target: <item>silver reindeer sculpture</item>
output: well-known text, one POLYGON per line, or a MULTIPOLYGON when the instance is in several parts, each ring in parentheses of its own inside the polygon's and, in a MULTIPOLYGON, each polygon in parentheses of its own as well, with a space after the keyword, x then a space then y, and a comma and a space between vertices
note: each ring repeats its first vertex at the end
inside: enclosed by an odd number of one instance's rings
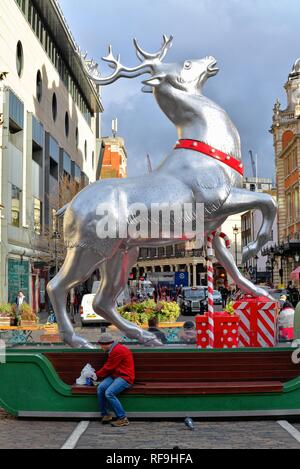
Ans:
MULTIPOLYGON (((61 209, 58 215, 64 217, 64 237, 67 248, 66 259, 59 273, 48 285, 48 291, 64 341, 73 347, 92 348, 91 344, 75 333, 66 311, 66 298, 70 289, 87 280, 96 269, 100 270, 101 278, 100 287, 94 298, 93 307, 96 312, 123 332, 126 336, 144 344, 159 345, 160 343, 154 335, 123 319, 116 310, 116 300, 126 285, 130 271, 137 261, 140 248, 174 244, 174 239, 142 239, 131 236, 99 238, 96 227, 102 217, 97 215, 98 204, 106 204, 112 207, 113 216, 129 226, 132 221, 125 210, 120 212, 119 199, 125 198, 128 204, 143 203, 150 209, 151 204, 167 203, 171 204, 204 204, 204 238, 220 227, 229 216, 257 208, 262 214, 262 224, 256 239, 243 250, 243 263, 256 255, 268 240, 276 214, 276 204, 271 196, 242 189, 243 171, 239 133, 227 114, 219 105, 202 94, 206 80, 219 72, 215 58, 208 56, 199 60, 187 60, 183 63, 166 64, 162 62, 174 39, 164 36, 163 47, 156 53, 147 53, 134 41, 137 57, 141 63, 131 69, 122 65, 119 57, 115 58, 110 47, 108 56, 103 58, 114 70, 110 76, 101 78, 95 73, 96 69, 93 61, 87 71, 89 77, 98 85, 108 85, 121 78, 133 78, 143 74, 151 74, 144 82, 143 91, 153 93, 161 109, 177 128, 179 141, 156 170, 144 176, 121 179, 100 180, 88 186, 77 195, 69 205, 61 209)), ((213 243, 216 258, 243 292, 258 296, 268 296, 266 291, 254 285, 240 273, 231 254, 217 235, 213 243)), ((195 237, 195 233, 186 236, 186 240, 195 237)))

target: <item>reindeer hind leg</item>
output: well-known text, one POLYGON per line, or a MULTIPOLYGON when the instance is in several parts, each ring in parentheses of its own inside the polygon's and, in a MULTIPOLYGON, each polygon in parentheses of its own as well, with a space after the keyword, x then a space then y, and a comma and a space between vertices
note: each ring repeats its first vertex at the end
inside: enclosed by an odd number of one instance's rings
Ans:
POLYGON ((91 344, 84 338, 76 334, 69 318, 66 308, 66 302, 68 293, 70 289, 75 287, 88 279, 101 263, 103 259, 98 258, 94 252, 80 248, 73 248, 68 250, 63 266, 56 276, 50 282, 47 287, 48 294, 53 307, 64 342, 75 348, 93 348, 91 344))
POLYGON ((119 249, 112 258, 108 260, 100 266, 101 282, 93 303, 93 307, 95 311, 109 322, 113 324, 128 337, 138 340, 141 343, 152 345, 161 345, 161 342, 157 339, 155 335, 143 330, 133 323, 122 318, 116 309, 116 300, 127 284, 129 272, 137 260, 139 249, 134 247, 127 251, 119 249))

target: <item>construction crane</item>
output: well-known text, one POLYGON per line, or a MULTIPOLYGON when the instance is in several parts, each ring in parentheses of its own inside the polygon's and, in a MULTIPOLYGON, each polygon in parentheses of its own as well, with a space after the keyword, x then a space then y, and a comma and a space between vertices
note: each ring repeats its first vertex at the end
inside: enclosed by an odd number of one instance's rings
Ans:
POLYGON ((253 155, 252 150, 249 150, 250 157, 251 159, 251 163, 252 167, 253 177, 257 177, 257 165, 255 163, 253 155))
POLYGON ((147 154, 147 167, 149 175, 151 173, 152 173, 153 170, 152 167, 151 159, 149 154, 147 154))

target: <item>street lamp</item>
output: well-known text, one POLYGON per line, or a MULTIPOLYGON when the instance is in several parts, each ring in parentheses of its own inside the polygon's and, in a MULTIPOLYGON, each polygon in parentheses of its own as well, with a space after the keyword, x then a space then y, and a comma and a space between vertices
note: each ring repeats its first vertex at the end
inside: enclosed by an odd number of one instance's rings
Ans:
POLYGON ((284 244, 282 241, 279 246, 278 253, 279 251, 280 259, 280 272, 281 286, 283 283, 283 274, 284 274, 283 270, 283 266, 284 248, 284 244))
POLYGON ((237 225, 236 224, 233 228, 233 233, 235 237, 235 260, 236 266, 238 261, 237 258, 237 237, 239 233, 239 229, 237 225))
POLYGON ((256 285, 258 281, 257 270, 257 265, 259 257, 256 255, 255 258, 255 281, 256 285))
POLYGON ((57 241, 62 238, 61 237, 60 233, 58 231, 54 231, 52 237, 53 240, 54 238, 54 248, 55 266, 55 274, 57 275, 59 269, 58 264, 58 258, 57 241))

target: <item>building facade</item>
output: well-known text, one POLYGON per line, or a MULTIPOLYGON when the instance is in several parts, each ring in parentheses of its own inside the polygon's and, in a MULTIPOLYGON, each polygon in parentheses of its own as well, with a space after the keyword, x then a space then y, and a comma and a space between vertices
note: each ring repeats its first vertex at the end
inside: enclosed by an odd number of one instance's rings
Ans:
POLYGON ((87 77, 83 64, 77 52, 77 48, 56 0, 0 0, 0 73, 3 79, 0 83, 0 204, 1 208, 0 239, 0 302, 7 301, 13 302, 19 289, 23 290, 27 299, 37 312, 45 303, 46 286, 49 276, 49 266, 42 261, 47 250, 53 253, 52 235, 55 231, 55 213, 63 198, 61 183, 62 178, 75 182, 79 189, 95 180, 100 150, 100 115, 103 110, 97 90, 87 77))
POLYGON ((182 272, 188 272, 188 282, 190 286, 206 285, 207 283, 206 262, 203 250, 194 248, 194 242, 185 242, 180 244, 156 248, 141 248, 137 266, 132 271, 133 278, 138 279, 148 273, 153 273, 182 272))
MULTIPOLYGON (((280 283, 279 274, 280 267, 277 262, 273 262, 268 256, 264 255, 260 252, 255 258, 251 258, 244 267, 244 272, 255 284, 270 284, 277 285, 280 283)), ((242 234, 242 248, 257 239, 257 236, 262 224, 262 213, 258 210, 251 210, 243 214, 241 218, 242 234)), ((278 243, 278 220, 276 215, 270 235, 268 243, 264 247, 264 251, 275 247, 278 243)), ((262 191, 269 193, 276 201, 276 189, 266 191, 262 191)))
POLYGON ((127 154, 124 139, 120 137, 106 137, 102 139, 102 154, 101 175, 101 179, 114 178, 127 178, 127 154))
POLYGON ((270 131, 273 136, 275 154, 276 168, 277 199, 278 205, 278 234, 280 249, 279 255, 283 271, 283 280, 286 285, 290 279, 291 272, 299 265, 300 243, 300 239, 299 235, 300 229, 299 184, 300 150, 300 58, 295 63, 285 85, 285 89, 287 96, 287 105, 285 109, 281 109, 281 105, 278 98, 274 106, 273 113, 273 123, 270 131))

